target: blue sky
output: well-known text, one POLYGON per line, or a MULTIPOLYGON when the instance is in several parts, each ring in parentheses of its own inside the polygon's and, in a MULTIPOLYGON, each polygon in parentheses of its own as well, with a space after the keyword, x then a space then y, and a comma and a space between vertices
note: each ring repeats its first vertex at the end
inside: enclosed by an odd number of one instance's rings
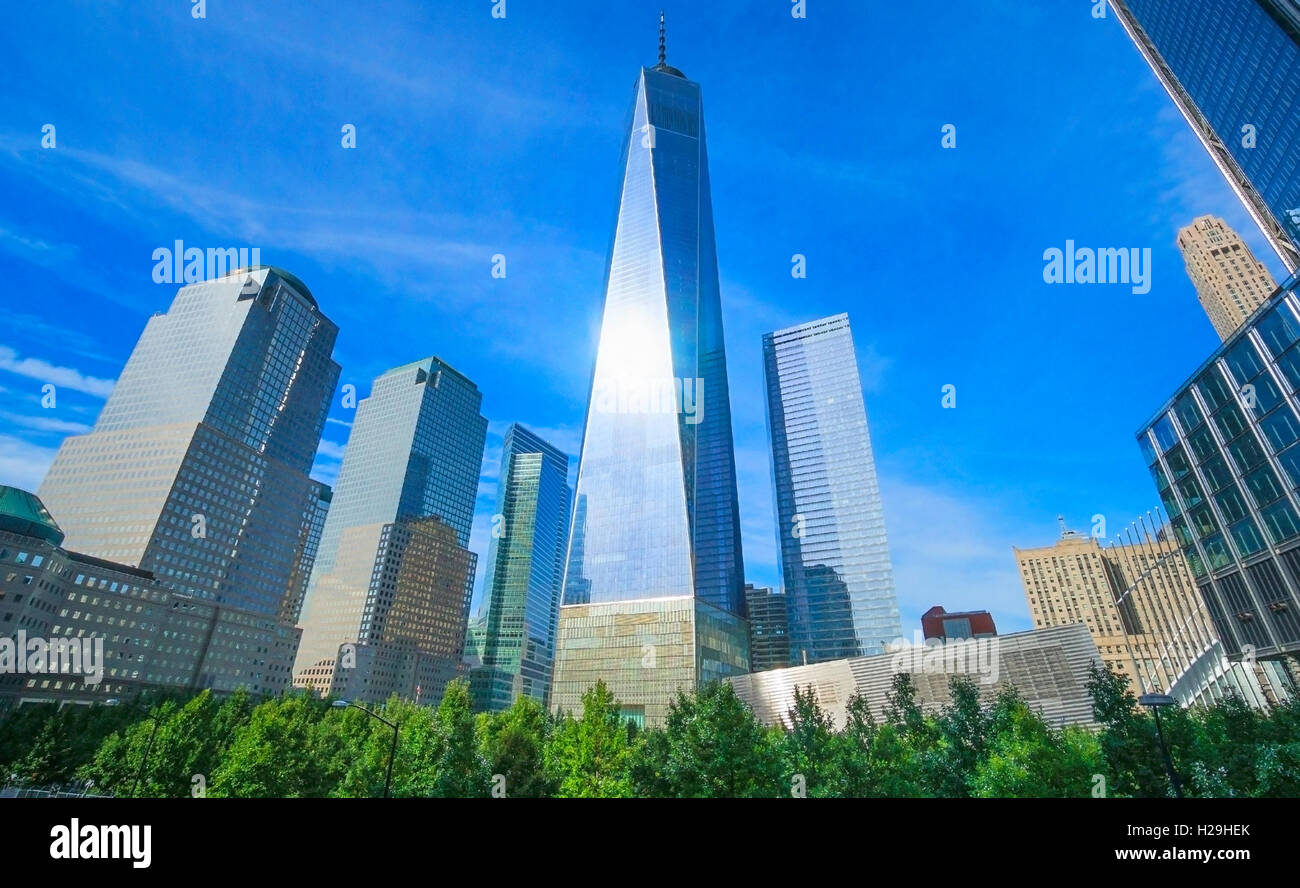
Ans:
MULTIPOLYGON (((788 1, 667 3, 669 60, 703 85, 748 579, 778 582, 759 354, 762 332, 845 310, 852 317, 906 632, 929 606, 991 609, 1004 632, 1031 625, 1010 547, 1053 542, 1058 514, 1085 531, 1100 513, 1113 531, 1156 503, 1133 433, 1218 343, 1173 246, 1176 230, 1201 213, 1224 215, 1276 274, 1281 268, 1114 18, 1092 19, 1092 1, 953 0, 938 7, 807 0, 807 19, 793 19, 788 1), (1044 284, 1042 252, 1070 239, 1082 246, 1151 248, 1152 287, 1044 284), (807 256, 807 278, 790 276, 792 254, 807 256), (956 385, 957 409, 941 409, 941 388, 956 385), (943 125, 957 126, 957 149, 941 148, 943 125)), ((88 431, 150 314, 167 309, 176 287, 152 282, 152 250, 163 245, 248 246, 302 278, 341 331, 334 357, 361 393, 382 370, 435 353, 477 382, 491 423, 472 547, 485 559, 502 432, 520 420, 574 455, 579 446, 617 191, 622 129, 639 65, 655 62, 659 4, 507 0, 504 20, 491 17, 492 1, 281 4, 208 0, 205 20, 192 19, 189 0, 24 3, 0 33, 0 267, 7 324, 0 328, 0 482, 35 489, 64 435, 88 431), (43 383, 59 385, 58 407, 39 407, 43 383), (507 278, 490 276, 494 253, 507 256, 507 278), (356 125, 356 149, 342 149, 340 128, 356 125), (56 126, 56 148, 41 149, 42 125, 56 126)), ((315 474, 334 477, 353 415, 336 397, 315 474)))

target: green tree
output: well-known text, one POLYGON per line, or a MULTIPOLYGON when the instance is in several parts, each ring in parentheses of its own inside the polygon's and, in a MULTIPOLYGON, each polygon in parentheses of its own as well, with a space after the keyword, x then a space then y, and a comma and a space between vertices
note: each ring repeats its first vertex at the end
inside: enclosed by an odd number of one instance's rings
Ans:
POLYGON ((305 692, 261 703, 252 710, 248 722, 237 729, 231 743, 209 782, 209 795, 216 797, 323 797, 329 795, 344 774, 339 765, 340 757, 337 752, 344 739, 328 725, 321 727, 327 708, 326 703, 305 692))
POLYGON ((978 797, 1057 798, 1082 797, 1089 795, 1093 787, 1093 775, 1099 773, 1103 759, 1099 741, 1091 732, 1076 728, 1055 732, 1013 691, 1003 691, 988 719, 992 726, 986 756, 976 763, 971 779, 972 794, 978 797))
POLYGON ((1108 794, 1113 796, 1160 797, 1168 795, 1171 791, 1158 744, 1154 722, 1150 717, 1141 712, 1124 676, 1110 668, 1108 664, 1103 668, 1092 664, 1089 669, 1088 687, 1092 697, 1095 717, 1104 730, 1101 735, 1101 745, 1106 765, 1102 772, 1107 778, 1108 794))
POLYGON ((935 745, 925 755, 927 777, 936 795, 944 797, 968 797, 977 768, 986 755, 990 729, 990 717, 980 700, 979 687, 969 675, 952 675, 949 680, 950 702, 935 721, 937 733, 934 737, 935 745))
POLYGON ((780 742, 785 778, 793 783, 801 780, 808 797, 833 797, 842 794, 846 782, 844 774, 846 738, 836 733, 831 716, 821 709, 812 686, 802 690, 797 685, 794 690, 794 705, 788 712, 788 728, 780 742))
POLYGON ((876 724, 865 697, 855 694, 846 703, 846 724, 839 736, 840 778, 839 796, 855 798, 882 798, 923 797, 928 794, 922 779, 918 751, 896 723, 876 724))
POLYGON ((618 702, 603 681, 599 680, 582 695, 583 713, 577 720, 565 714, 554 727, 546 744, 545 759, 548 776, 555 783, 555 797, 628 797, 632 795, 633 787, 630 770, 633 763, 633 743, 631 730, 620 712, 618 702))
POLYGON ((667 754, 660 769, 669 794, 675 797, 775 797, 785 794, 781 773, 780 748, 745 703, 738 698, 730 682, 713 682, 703 686, 694 694, 679 693, 671 705, 664 732, 664 743, 658 748, 667 754))
POLYGON ((487 761, 492 775, 501 775, 504 780, 504 790, 507 797, 522 798, 547 798, 554 789, 545 772, 544 758, 549 719, 541 704, 521 694, 510 708, 500 713, 480 715, 477 723, 481 753, 487 761))
POLYGON ((431 796, 447 798, 469 798, 489 796, 491 775, 488 761, 480 750, 476 733, 469 683, 461 678, 449 683, 437 711, 436 720, 439 751, 434 767, 435 773, 431 796))

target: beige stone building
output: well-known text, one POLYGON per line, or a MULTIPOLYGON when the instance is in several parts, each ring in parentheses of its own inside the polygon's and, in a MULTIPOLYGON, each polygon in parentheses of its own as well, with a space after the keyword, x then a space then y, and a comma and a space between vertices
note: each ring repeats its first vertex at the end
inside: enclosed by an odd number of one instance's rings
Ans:
MULTIPOLYGON (((1182 555, 1172 540, 1149 536, 1131 537, 1133 543, 1102 546, 1094 537, 1063 529, 1061 538, 1052 546, 1014 550, 1035 629, 1083 623, 1088 627, 1103 661, 1127 677, 1134 695, 1169 692, 1190 673, 1201 674, 1197 661, 1207 660, 1227 668, 1222 656, 1214 654, 1220 647, 1209 616, 1198 594, 1182 555)), ((1191 697, 1204 691, 1192 690, 1191 697)))
POLYGON ((1178 232, 1177 244, 1183 255, 1187 271, 1195 286, 1202 306, 1221 339, 1226 340, 1278 288, 1275 280, 1263 263, 1259 262, 1239 235, 1220 218, 1202 216, 1178 232))

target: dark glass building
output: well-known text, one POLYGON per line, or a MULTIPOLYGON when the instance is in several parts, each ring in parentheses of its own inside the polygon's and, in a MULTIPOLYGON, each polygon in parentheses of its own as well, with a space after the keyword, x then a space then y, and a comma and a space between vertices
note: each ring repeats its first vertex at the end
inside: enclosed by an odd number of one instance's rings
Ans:
POLYGON ((1300 268, 1300 3, 1295 0, 1110 0, 1124 27, 1289 270, 1300 268))
POLYGON ((750 630, 750 651, 751 671, 756 672, 790 666, 790 649, 787 605, 785 595, 768 587, 758 587, 746 583, 745 590, 750 630))
POLYGON ((1211 356, 1138 433, 1138 441, 1182 551, 1229 658, 1266 660, 1300 652, 1300 309, 1294 276, 1211 356))

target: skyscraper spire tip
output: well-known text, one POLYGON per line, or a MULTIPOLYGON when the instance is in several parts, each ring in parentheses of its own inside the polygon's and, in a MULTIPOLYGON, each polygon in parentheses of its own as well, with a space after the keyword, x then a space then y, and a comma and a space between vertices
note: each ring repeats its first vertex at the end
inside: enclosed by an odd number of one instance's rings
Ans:
POLYGON ((660 66, 666 66, 666 48, 665 25, 665 16, 663 11, 661 10, 659 22, 659 55, 658 62, 660 66))

